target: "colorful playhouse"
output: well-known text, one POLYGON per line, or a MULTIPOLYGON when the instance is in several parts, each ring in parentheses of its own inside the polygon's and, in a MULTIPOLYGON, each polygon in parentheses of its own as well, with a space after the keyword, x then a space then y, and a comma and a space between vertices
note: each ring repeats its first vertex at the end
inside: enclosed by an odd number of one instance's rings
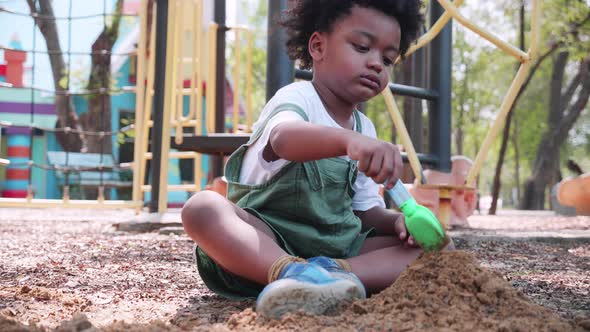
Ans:
MULTIPOLYGON (((121 20, 118 39, 112 50, 111 73, 115 83, 111 88, 111 115, 110 119, 112 151, 110 156, 94 154, 65 153, 57 141, 54 129, 58 118, 54 104, 54 92, 33 87, 26 79, 28 58, 32 55, 15 40, 7 47, 2 47, 4 55, 0 67, 0 160, 4 165, 0 169, 0 197, 13 198, 24 198, 30 196, 42 199, 61 199, 64 195, 63 189, 66 181, 60 168, 70 167, 74 170, 68 178, 66 187, 75 186, 96 187, 106 184, 107 198, 129 200, 131 196, 133 172, 122 165, 134 161, 134 129, 131 125, 135 123, 136 103, 137 44, 140 37, 139 19, 121 20), (76 172, 75 170, 99 163, 107 167, 99 172, 95 170, 76 172)), ((209 179, 209 158, 203 155, 199 160, 201 179, 195 179, 194 162, 170 157, 168 169, 168 184, 182 186, 183 182, 199 183, 202 189, 209 179)), ((168 191, 168 206, 180 206, 190 196, 191 190, 168 191)), ((225 100, 227 119, 235 112, 233 105, 235 101, 231 83, 226 79, 225 100)), ((76 113, 80 115, 88 110, 88 97, 82 94, 73 94, 72 101, 76 113)), ((124 2, 123 14, 132 17, 138 15, 140 0, 124 2)), ((71 199, 85 199, 83 190, 68 188, 71 199)), ((202 78, 202 117, 205 118, 206 83, 202 78)), ((189 96, 182 96, 183 114, 189 114, 189 96)), ((183 79, 183 88, 189 88, 192 84, 191 79, 183 79)), ((149 201, 150 191, 144 193, 144 201, 149 201)), ((243 106, 238 105, 240 115, 244 114, 243 106)), ((208 129, 203 125, 202 132, 208 129)))

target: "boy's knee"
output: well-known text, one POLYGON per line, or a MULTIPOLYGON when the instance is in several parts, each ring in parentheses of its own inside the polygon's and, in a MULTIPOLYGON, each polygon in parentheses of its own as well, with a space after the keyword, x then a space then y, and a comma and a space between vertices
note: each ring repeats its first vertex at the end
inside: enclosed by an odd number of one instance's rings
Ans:
POLYGON ((198 192, 191 197, 190 197, 184 205, 181 211, 181 218, 182 222, 185 227, 189 224, 201 223, 211 219, 212 214, 214 214, 225 201, 224 197, 213 191, 205 190, 198 192))

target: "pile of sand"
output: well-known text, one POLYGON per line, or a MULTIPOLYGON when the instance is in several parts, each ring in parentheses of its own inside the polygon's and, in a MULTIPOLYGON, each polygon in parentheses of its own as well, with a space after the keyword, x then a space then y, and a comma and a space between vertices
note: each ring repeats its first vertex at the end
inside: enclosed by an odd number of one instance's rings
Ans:
POLYGON ((472 255, 462 251, 425 254, 409 267, 392 286, 367 300, 354 302, 337 315, 319 318, 301 315, 288 315, 280 321, 269 321, 256 317, 254 312, 247 310, 230 318, 226 326, 232 329, 244 330, 258 327, 274 330, 327 330, 342 331, 346 330, 445 331, 490 331, 570 331, 582 328, 564 320, 550 310, 533 303, 520 292, 514 288, 498 274, 480 266, 472 255))
MULTIPOLYGON (((261 330, 284 331, 302 330, 323 331, 383 331, 387 330, 406 331, 584 331, 583 327, 563 319, 548 309, 533 303, 520 292, 515 289, 498 274, 480 266, 472 255, 462 251, 425 254, 409 267, 392 286, 380 293, 364 301, 357 301, 343 306, 341 311, 327 316, 310 316, 299 313, 286 315, 280 320, 269 320, 258 316, 250 308, 230 317, 226 323, 206 326, 180 326, 184 330, 220 331, 235 330, 261 330)), ((160 323, 150 326, 143 326, 118 323, 104 329, 108 331, 151 330, 178 330, 178 327, 160 323)), ((63 331, 82 331, 75 326, 91 327, 82 315, 61 325, 63 331)), ((6 331, 5 326, 0 317, 0 330, 6 331)))

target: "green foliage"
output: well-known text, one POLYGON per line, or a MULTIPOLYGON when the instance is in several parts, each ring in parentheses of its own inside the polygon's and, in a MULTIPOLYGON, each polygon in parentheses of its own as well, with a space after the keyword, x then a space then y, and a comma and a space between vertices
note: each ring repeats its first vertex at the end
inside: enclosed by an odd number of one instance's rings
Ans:
MULTIPOLYGON (((474 157, 493 120, 515 74, 518 63, 514 58, 501 52, 459 24, 454 24, 453 49, 453 131, 461 128, 464 132, 464 154, 474 157)), ((542 29, 539 51, 541 55, 555 45, 570 52, 570 63, 566 68, 566 85, 577 70, 577 63, 581 58, 589 55, 590 43, 590 13, 586 1, 572 0, 542 0, 542 29), (574 27, 580 31, 576 36, 569 33, 574 27)), ((529 175, 538 150, 541 136, 547 129, 547 124, 552 64, 550 56, 538 68, 514 108, 512 130, 516 127, 519 164, 520 182, 529 175)), ((489 29, 513 45, 518 45, 519 13, 520 1, 515 2, 504 0, 491 4, 479 5, 467 2, 462 7, 462 12, 480 25, 489 29), (503 20, 501 25, 499 19, 503 20)), ((590 116, 584 113, 570 134, 570 138, 562 147, 562 166, 570 156, 583 165, 588 165, 590 145, 589 124, 590 116)), ((521 185, 515 182, 515 144, 511 141, 508 148, 502 172, 503 194, 505 200, 509 198, 511 189, 521 185)), ((501 133, 496 139, 480 173, 480 189, 484 195, 490 189, 501 139, 501 133)), ((531 8, 530 1, 526 1, 525 18, 525 50, 530 44, 530 24, 531 8)), ((453 152, 457 152, 454 145, 453 152)))
MULTIPOLYGON (((381 95, 379 95, 366 103, 366 108, 365 113, 371 120, 375 126, 378 138, 387 141, 392 141, 392 130, 393 126, 392 121, 386 107, 385 101, 381 95)), ((396 98, 396 102, 399 108, 400 102, 400 98, 396 98)))
MULTIPOLYGON (((267 5, 265 1, 260 1, 256 7, 252 8, 251 2, 245 0, 241 0, 239 7, 241 12, 247 13, 248 23, 248 27, 251 31, 253 40, 252 55, 252 88, 251 92, 252 108, 252 116, 253 122, 257 119, 266 101, 266 57, 267 27, 267 5)), ((235 67, 235 48, 236 42, 240 43, 239 57, 240 87, 239 95, 241 104, 246 108, 246 86, 247 80, 246 69, 248 59, 246 34, 240 31, 240 38, 236 41, 233 36, 233 32, 231 30, 227 32, 228 39, 227 70, 226 75, 233 81, 233 71, 235 67)), ((244 124, 244 118, 240 121, 244 124)))

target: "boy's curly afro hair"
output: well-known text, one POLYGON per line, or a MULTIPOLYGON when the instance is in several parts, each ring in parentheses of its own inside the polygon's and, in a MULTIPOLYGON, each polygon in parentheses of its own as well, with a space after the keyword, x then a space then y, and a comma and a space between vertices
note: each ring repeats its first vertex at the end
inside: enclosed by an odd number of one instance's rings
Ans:
POLYGON ((420 10, 422 6, 421 0, 291 0, 289 8, 283 12, 283 16, 279 23, 286 28, 288 36, 287 44, 288 54, 292 60, 300 60, 300 67, 304 69, 311 69, 312 59, 308 51, 308 41, 314 31, 329 32, 338 19, 349 14, 354 6, 376 9, 397 20, 401 29, 400 54, 403 56, 411 44, 417 37, 424 18, 420 10))

